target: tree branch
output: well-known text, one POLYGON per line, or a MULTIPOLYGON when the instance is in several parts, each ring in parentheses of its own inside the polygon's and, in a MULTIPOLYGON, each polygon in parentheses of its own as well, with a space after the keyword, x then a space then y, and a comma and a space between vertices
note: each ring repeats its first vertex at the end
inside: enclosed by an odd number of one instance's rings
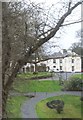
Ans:
POLYGON ((65 24, 64 24, 60 26, 65 26, 78 23, 83 22, 83 20, 79 20, 81 21, 77 21, 65 24))
MULTIPOLYGON (((67 16, 69 16, 74 9, 79 5, 83 3, 81 2, 79 2, 77 3, 64 14, 60 19, 55 27, 47 36, 47 37, 40 39, 35 46, 34 45, 30 52, 30 54, 34 52, 36 50, 43 44, 53 37, 54 37, 54 36, 60 28, 62 25, 67 16)), ((27 56, 27 55, 26 54, 26 56, 27 56)))
POLYGON ((21 67, 25 64, 27 64, 27 62, 29 58, 32 54, 33 53, 42 45, 53 37, 54 37, 54 36, 60 28, 62 25, 67 16, 71 14, 71 12, 79 5, 83 3, 81 2, 77 2, 74 6, 67 11, 60 19, 54 29, 50 31, 50 33, 44 38, 39 39, 35 45, 31 47, 30 48, 27 52, 25 56, 21 59, 20 58, 17 62, 17 64, 13 71, 11 76, 10 76, 8 81, 5 87, 6 90, 11 84, 14 78, 16 77, 17 73, 21 67))
POLYGON ((46 61, 52 59, 58 59, 68 57, 68 55, 64 56, 59 57, 61 56, 56 57, 52 57, 39 60, 35 62, 36 61, 26 61, 29 63, 33 63, 34 64, 46 61))

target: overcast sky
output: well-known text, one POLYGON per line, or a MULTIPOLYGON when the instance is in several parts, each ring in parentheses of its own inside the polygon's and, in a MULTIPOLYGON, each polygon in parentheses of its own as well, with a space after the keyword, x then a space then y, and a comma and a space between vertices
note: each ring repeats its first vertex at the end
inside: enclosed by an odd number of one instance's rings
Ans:
MULTIPOLYGON (((73 43, 78 41, 79 39, 80 38, 76 38, 76 32, 80 30, 81 28, 81 23, 76 23, 78 24, 69 25, 71 26, 64 27, 64 29, 60 37, 60 39, 56 40, 58 45, 60 45, 61 49, 62 48, 68 49, 71 45, 73 43)), ((62 1, 66 2, 70 1, 70 0, 30 0, 31 2, 40 3, 45 3, 46 6, 52 6, 50 5, 55 4, 62 1)), ((79 6, 74 10, 73 15, 73 16, 70 15, 69 19, 74 21, 80 19, 81 17, 81 6, 79 6)), ((71 1, 76 2, 81 0, 71 0, 71 1)), ((53 38, 53 42, 55 39, 56 38, 53 38)), ((27 0, 26 0, 24 1, 29 1, 27 0)))
MULTIPOLYGON (((73 43, 78 41, 78 38, 76 38, 76 31, 80 30, 81 28, 81 23, 79 23, 65 27, 64 28, 64 29, 61 36, 62 36, 58 41, 57 39, 57 44, 59 44, 61 48, 63 48, 68 49, 71 45, 73 43)), ((78 9, 77 7, 75 11, 74 9, 73 15, 74 13, 73 17, 69 17, 70 20, 74 20, 73 21, 78 19, 81 18, 81 6, 78 7, 78 9)), ((56 3, 60 1, 58 0, 32 0, 30 1, 35 1, 35 3, 42 3, 42 2, 46 4, 44 5, 51 6, 51 4, 55 4, 56 1, 56 3)), ((68 3, 68 0, 65 0, 65 3, 67 1, 68 3)), ((78 0, 73 0, 76 1, 78 0)), ((53 40, 54 42, 54 39, 53 40)))

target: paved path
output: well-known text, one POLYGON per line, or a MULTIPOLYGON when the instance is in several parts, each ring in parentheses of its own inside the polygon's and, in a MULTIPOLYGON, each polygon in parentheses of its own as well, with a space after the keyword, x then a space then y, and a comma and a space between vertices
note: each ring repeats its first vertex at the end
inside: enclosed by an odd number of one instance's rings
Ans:
MULTIPOLYGON (((35 108, 37 103, 42 100, 50 97, 62 95, 66 94, 73 95, 81 96, 81 92, 57 92, 51 93, 41 92, 37 92, 35 96, 36 97, 34 97, 29 100, 25 101, 26 102, 22 105, 21 110, 23 119, 24 118, 38 118, 36 113, 35 108)), ((35 93, 31 93, 29 94, 33 94, 35 93)))

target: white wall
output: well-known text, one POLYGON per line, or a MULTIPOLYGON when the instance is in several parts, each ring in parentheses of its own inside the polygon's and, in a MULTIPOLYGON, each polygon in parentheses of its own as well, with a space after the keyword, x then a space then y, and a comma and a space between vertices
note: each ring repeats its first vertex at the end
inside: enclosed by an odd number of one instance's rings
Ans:
POLYGON ((70 57, 65 57, 65 58, 62 58, 62 63, 60 63, 60 59, 56 59, 56 63, 53 63, 53 59, 48 60, 45 62, 47 67, 49 66, 50 69, 49 69, 49 71, 55 71, 55 72, 59 70, 60 71, 60 66, 62 66, 62 70, 61 71, 65 71, 65 72, 72 72, 72 66, 74 66, 74 72, 80 72, 81 71, 81 58, 78 56, 77 57, 72 57, 70 56, 70 57), (72 59, 74 59, 74 63, 72 63, 72 59), (54 68, 54 66, 57 66, 54 68), (57 70, 57 69, 59 69, 57 70))
MULTIPOLYGON (((53 63, 53 59, 49 59, 49 60, 38 63, 37 65, 40 65, 41 63, 46 64, 47 70, 48 71, 55 71, 56 72, 61 71, 68 72, 72 72, 72 66, 74 66, 74 72, 80 72, 81 70, 81 58, 78 56, 74 57, 70 56, 68 57, 57 59, 56 58, 56 63, 53 63), (62 63, 60 63, 60 59, 61 59, 62 59, 62 63), (74 59, 74 63, 72 63, 72 59, 74 59), (62 70, 60 70, 60 66, 62 66, 62 70), (49 70, 48 68, 49 66, 49 70), (57 67, 54 67, 55 66, 57 67), (57 69, 58 69, 58 70, 57 71, 57 69)), ((31 64, 30 63, 26 63, 28 64, 24 66, 25 70, 28 65, 30 68, 31 64)), ((32 64, 33 66, 35 65, 33 64, 32 64)), ((26 70, 25 71, 26 73, 26 70)))

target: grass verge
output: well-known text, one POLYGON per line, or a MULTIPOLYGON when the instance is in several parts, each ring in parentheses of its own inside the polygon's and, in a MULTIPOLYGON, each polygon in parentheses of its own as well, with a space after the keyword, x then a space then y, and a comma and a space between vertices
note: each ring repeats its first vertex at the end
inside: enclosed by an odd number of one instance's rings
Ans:
POLYGON ((76 78, 81 78, 83 81, 83 73, 79 74, 77 74, 70 76, 76 78))
POLYGON ((76 96, 68 95, 60 95, 62 96, 53 97, 40 101, 36 106, 36 110, 39 118, 81 118, 81 104, 80 97, 76 96), (56 110, 48 108, 46 105, 47 102, 52 100, 56 100, 54 99, 59 99, 64 101, 65 105, 64 106, 64 110, 60 113, 62 114, 58 114, 56 110))
POLYGON ((27 98, 23 96, 11 96, 13 97, 9 97, 7 101, 7 105, 6 110, 7 110, 8 118, 15 118, 15 119, 16 120, 16 118, 20 118, 22 117, 21 114, 21 106, 23 103, 27 98))

